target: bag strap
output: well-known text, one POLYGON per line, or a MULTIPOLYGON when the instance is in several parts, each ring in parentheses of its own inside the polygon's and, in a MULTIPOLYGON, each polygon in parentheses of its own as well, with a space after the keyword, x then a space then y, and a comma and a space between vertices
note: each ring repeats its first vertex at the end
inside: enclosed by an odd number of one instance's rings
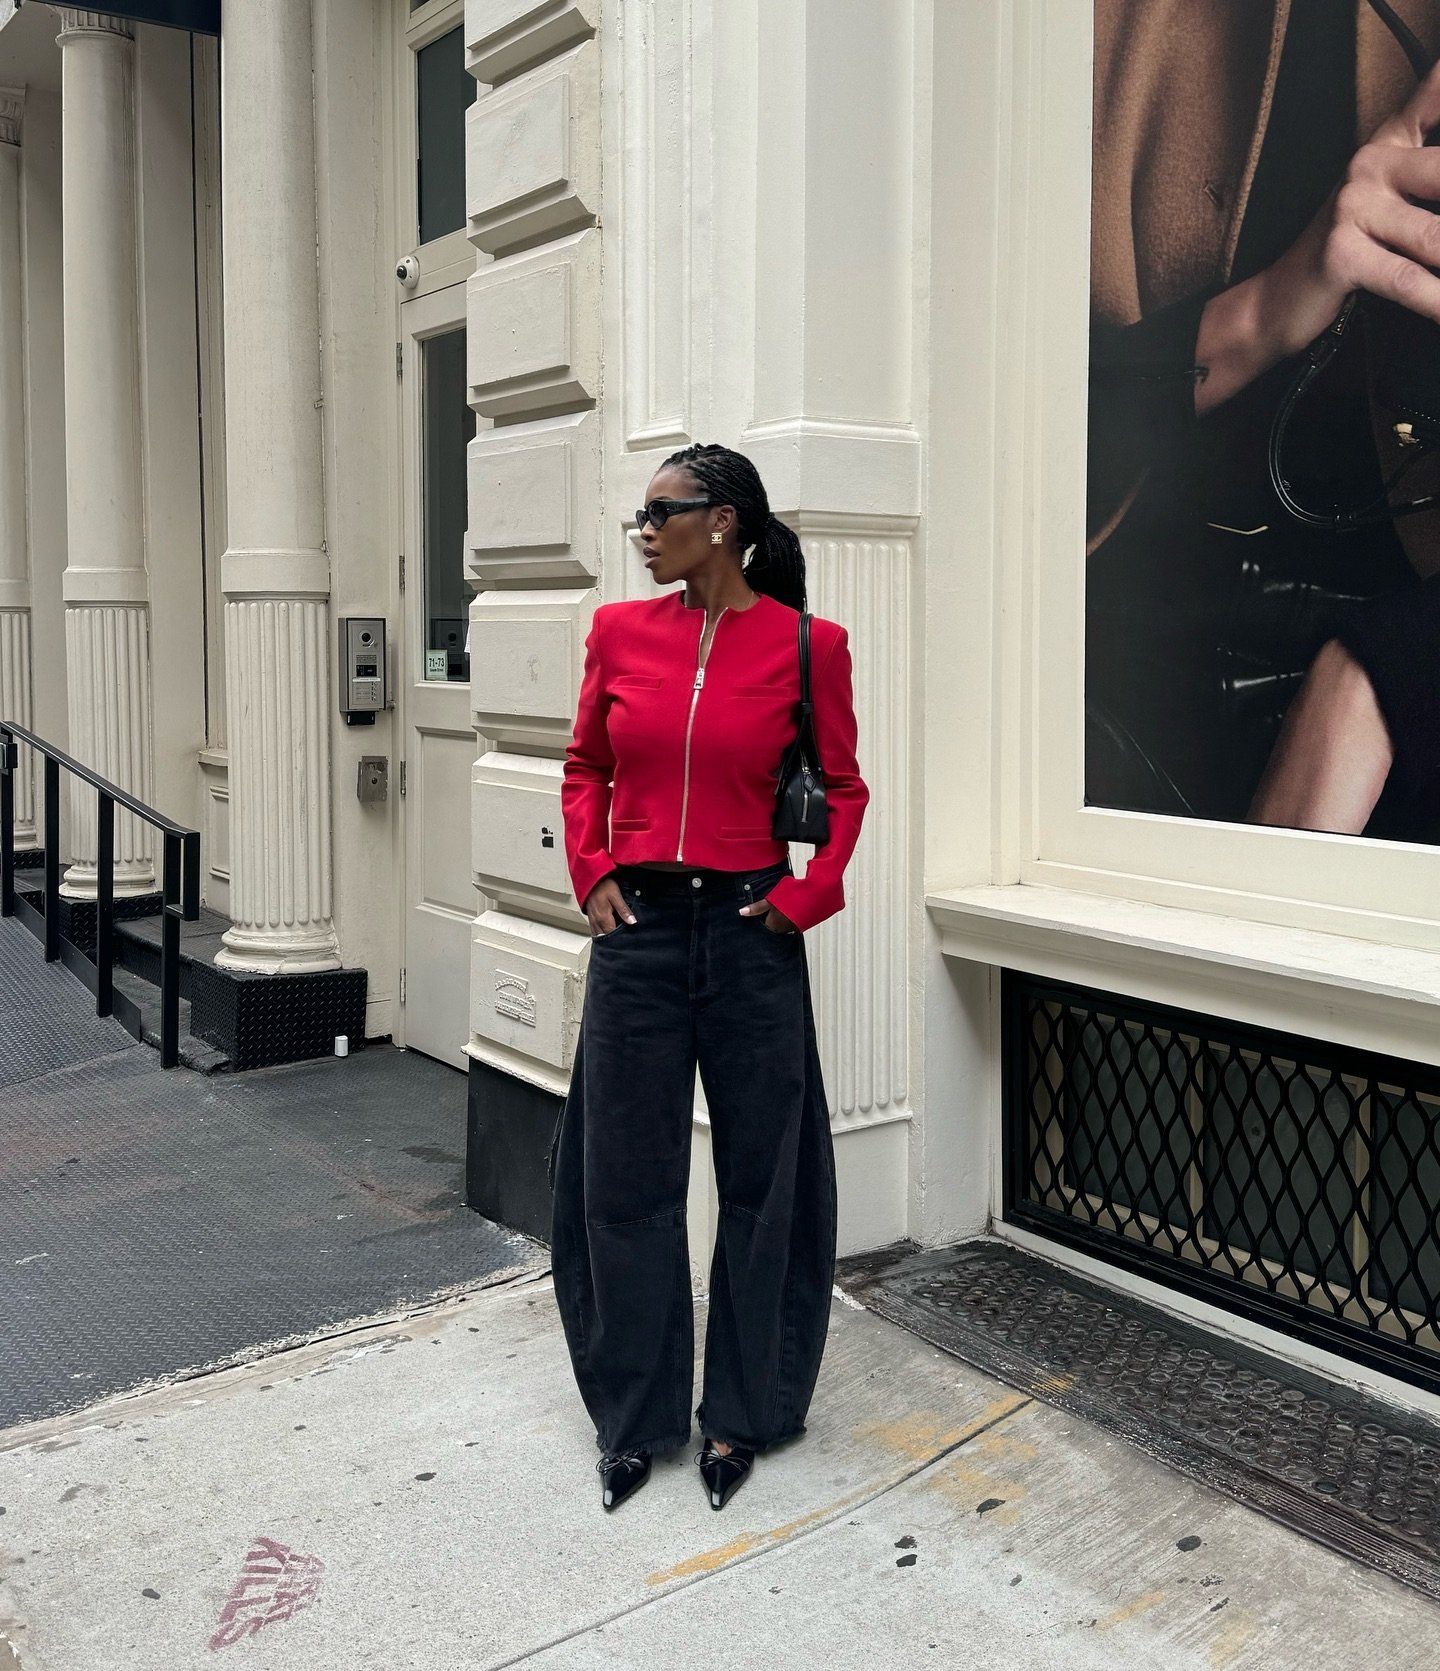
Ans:
POLYGON ((800 716, 797 731, 797 742, 812 765, 818 763, 813 722, 813 700, 811 682, 811 614, 803 611, 799 617, 798 634, 800 680, 800 716))
POLYGON ((776 774, 776 806, 784 799, 791 777, 803 768, 808 769, 817 777, 823 777, 814 731, 810 660, 810 614, 801 612, 798 625, 798 640, 800 687, 799 718, 795 735, 787 747, 776 774))

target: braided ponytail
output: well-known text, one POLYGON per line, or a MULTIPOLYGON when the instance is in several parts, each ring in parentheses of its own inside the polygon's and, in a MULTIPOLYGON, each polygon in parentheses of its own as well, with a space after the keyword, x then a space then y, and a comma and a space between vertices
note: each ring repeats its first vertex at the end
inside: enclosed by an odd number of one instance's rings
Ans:
POLYGON ((740 549, 752 551, 743 573, 752 589, 802 612, 806 607, 805 560, 797 533, 771 513, 766 493, 753 463, 742 454, 717 444, 695 444, 671 455, 664 464, 685 469, 708 498, 734 508, 740 549))

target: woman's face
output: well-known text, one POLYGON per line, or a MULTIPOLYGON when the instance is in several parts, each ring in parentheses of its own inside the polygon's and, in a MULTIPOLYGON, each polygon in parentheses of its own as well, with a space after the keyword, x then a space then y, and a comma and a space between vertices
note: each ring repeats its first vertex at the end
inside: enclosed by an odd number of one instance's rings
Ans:
MULTIPOLYGON (((727 543, 712 543, 711 534, 719 531, 724 537, 734 525, 734 509, 728 506, 713 506, 674 512, 659 529, 647 520, 641 529, 642 552, 646 566, 657 586, 687 580, 696 572, 726 560, 727 543)), ((657 499, 683 501, 707 498, 706 493, 681 466, 661 468, 652 478, 645 491, 646 505, 657 499)))

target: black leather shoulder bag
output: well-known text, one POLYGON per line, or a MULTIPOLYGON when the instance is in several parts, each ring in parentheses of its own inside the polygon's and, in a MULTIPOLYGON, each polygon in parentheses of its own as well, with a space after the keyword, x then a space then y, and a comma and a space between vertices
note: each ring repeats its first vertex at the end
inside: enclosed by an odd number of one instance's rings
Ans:
POLYGON ((828 840, 829 831, 824 779, 814 732, 811 682, 810 613, 801 613, 798 628, 800 687, 799 721, 796 736, 785 751, 777 773, 776 801, 771 833, 777 840, 796 841, 821 846, 828 840))

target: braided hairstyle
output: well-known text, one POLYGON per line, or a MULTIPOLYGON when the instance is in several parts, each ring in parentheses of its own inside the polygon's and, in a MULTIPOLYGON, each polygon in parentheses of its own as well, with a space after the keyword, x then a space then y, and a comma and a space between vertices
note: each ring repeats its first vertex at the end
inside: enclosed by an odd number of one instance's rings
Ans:
POLYGON ((743 570, 750 588, 802 612, 806 609, 805 560, 797 534, 770 512, 767 495, 754 464, 745 456, 719 444, 694 444, 671 455, 664 464, 685 469, 708 498, 736 509, 738 541, 742 551, 754 548, 743 570))

